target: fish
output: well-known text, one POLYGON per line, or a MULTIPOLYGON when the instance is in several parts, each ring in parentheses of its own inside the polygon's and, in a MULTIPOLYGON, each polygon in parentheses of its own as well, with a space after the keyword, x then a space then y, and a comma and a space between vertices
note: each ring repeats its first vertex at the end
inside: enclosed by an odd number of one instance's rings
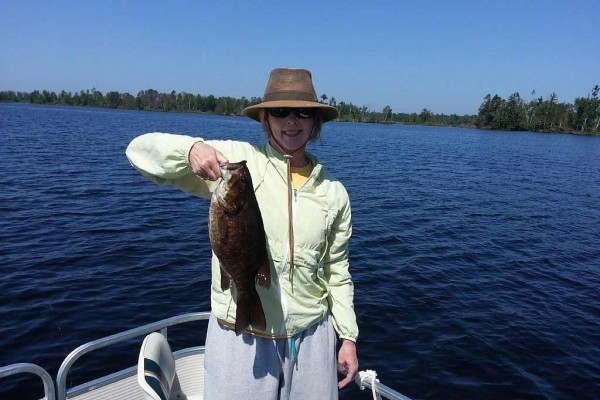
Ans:
POLYGON ((250 326, 256 329, 266 330, 266 320, 264 310, 255 283, 268 289, 271 283, 271 276, 263 220, 255 194, 250 172, 245 160, 235 163, 229 162, 221 166, 221 179, 211 197, 209 212, 209 235, 212 248, 220 263, 221 281, 221 288, 224 292, 234 284, 237 294, 236 303, 235 334, 239 335, 250 326))

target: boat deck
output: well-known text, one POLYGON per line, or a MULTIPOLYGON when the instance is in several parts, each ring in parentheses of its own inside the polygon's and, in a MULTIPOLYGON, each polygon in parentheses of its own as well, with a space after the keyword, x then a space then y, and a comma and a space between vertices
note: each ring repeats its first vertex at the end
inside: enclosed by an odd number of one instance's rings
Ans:
MULTIPOLYGON (((117 399, 140 400, 146 400, 147 398, 139 385, 137 381, 137 367, 132 367, 127 369, 91 382, 70 389, 67 399, 78 400, 112 400, 117 399)), ((190 400, 200 400, 203 398, 204 376, 203 366, 204 354, 204 347, 196 348, 201 352, 182 355, 175 352, 177 374, 183 391, 190 400)))

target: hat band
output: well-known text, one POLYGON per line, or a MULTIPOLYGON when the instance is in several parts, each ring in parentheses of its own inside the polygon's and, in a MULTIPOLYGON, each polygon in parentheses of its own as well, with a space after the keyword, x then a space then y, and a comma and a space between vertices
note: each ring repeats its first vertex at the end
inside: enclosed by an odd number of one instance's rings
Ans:
POLYGON ((264 102, 276 101, 289 100, 303 101, 316 102, 316 98, 310 93, 300 92, 287 91, 285 92, 280 92, 265 94, 263 101, 264 102))

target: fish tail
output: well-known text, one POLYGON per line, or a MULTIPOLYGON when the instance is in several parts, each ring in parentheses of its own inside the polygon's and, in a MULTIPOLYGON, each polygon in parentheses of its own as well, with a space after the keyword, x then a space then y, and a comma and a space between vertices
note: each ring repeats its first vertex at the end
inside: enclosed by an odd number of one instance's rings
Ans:
POLYGON ((240 296, 238 292, 238 300, 237 304, 235 328, 236 335, 240 335, 248 326, 252 325, 253 328, 264 330, 266 329, 266 320, 260 299, 260 298, 256 290, 252 290, 247 296, 240 296))
POLYGON ((251 322, 252 326, 258 329, 262 330, 266 330, 266 319, 260 298, 257 291, 255 289, 253 292, 253 299, 251 302, 251 322))

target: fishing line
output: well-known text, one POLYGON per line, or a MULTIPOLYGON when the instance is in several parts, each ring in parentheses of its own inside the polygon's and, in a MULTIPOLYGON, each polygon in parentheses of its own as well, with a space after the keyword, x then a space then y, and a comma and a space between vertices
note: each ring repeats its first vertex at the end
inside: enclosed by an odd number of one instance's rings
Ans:
MULTIPOLYGON (((64 338, 63 331, 58 322, 58 318, 53 319, 51 318, 52 321, 56 327, 58 332, 59 332, 59 342, 62 346, 64 353, 65 358, 69 353, 66 347, 64 338)), ((52 314, 58 315, 51 303, 46 302, 46 304, 49 308, 52 314)), ((72 387, 73 381, 71 377, 70 379, 71 372, 70 370, 69 373, 68 377, 70 380, 70 384, 72 387)))

